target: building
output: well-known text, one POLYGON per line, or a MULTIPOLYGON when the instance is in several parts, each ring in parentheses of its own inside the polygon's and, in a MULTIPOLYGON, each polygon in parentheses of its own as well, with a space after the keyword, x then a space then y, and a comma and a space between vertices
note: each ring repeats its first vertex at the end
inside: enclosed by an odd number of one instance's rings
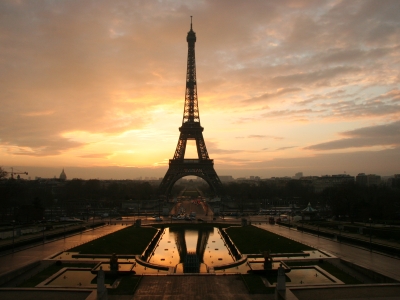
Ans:
POLYGON ((365 173, 359 173, 356 177, 356 183, 363 186, 368 186, 377 185, 381 183, 381 176, 374 174, 370 174, 366 175, 365 173))
POLYGON ((63 169, 59 177, 60 181, 64 181, 67 180, 67 177, 65 173, 64 168, 63 169))
POLYGON ((395 174, 393 178, 391 180, 391 186, 395 188, 400 188, 400 174, 395 174))
POLYGON ((336 175, 331 175, 333 176, 326 175, 319 177, 317 177, 317 179, 313 181, 314 191, 318 193, 329 187, 332 187, 340 185, 346 183, 353 182, 355 181, 355 177, 347 174, 340 174, 336 175))
POLYGON ((299 172, 295 174, 293 178, 294 179, 301 179, 303 176, 303 172, 299 172))
POLYGON ((219 176, 221 182, 230 182, 234 181, 234 178, 230 175, 225 175, 223 176, 219 176))

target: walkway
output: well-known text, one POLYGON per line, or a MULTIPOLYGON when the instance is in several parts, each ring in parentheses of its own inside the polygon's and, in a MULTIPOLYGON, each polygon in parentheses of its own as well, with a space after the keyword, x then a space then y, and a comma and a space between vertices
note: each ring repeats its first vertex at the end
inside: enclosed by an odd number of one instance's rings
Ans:
POLYGON ((292 239, 318 249, 329 252, 338 257, 372 270, 394 279, 400 281, 400 268, 398 268, 400 261, 399 259, 394 258, 344 244, 320 237, 300 232, 296 230, 291 230, 286 227, 282 227, 275 225, 264 224, 262 225, 254 225, 263 229, 292 239))
MULTIPOLYGON (((367 234, 352 233, 350 232, 339 230, 340 229, 335 230, 330 228, 320 227, 314 225, 304 224, 298 224, 299 229, 300 228, 304 227, 306 229, 311 229, 316 231, 325 232, 333 235, 347 237, 360 240, 367 242, 372 241, 372 243, 377 243, 383 245, 385 245, 396 248, 400 248, 400 243, 397 241, 393 239, 391 240, 378 238, 374 236, 371 237, 367 234)), ((374 225, 376 226, 372 226, 372 230, 373 229, 379 228, 390 229, 390 227, 380 226, 374 225)), ((347 224, 342 224, 345 225, 347 224)))
MULTIPOLYGON (((67 224, 63 227, 59 227, 55 229, 37 232, 29 234, 17 236, 14 237, 14 242, 12 238, 0 240, 0 248, 7 246, 11 247, 15 243, 16 248, 19 242, 27 242, 32 241, 37 239, 41 240, 45 239, 50 241, 55 239, 59 239, 64 234, 67 236, 72 234, 70 232, 75 230, 75 235, 76 230, 80 230, 84 227, 88 227, 94 223, 90 223, 72 224, 67 224), (48 236, 58 234, 60 235, 56 238, 52 237, 48 238, 48 236)), ((98 223, 104 224, 104 222, 95 221, 95 225, 97 226, 101 225, 98 223)), ((11 230, 9 231, 12 235, 12 228, 8 228, 11 230)), ((16 231, 22 228, 16 228, 15 231, 16 231)), ((34 243, 38 244, 38 242, 31 242, 34 243)), ((25 229, 30 229, 29 227, 25 229)))
POLYGON ((191 299, 198 300, 218 300, 222 299, 231 300, 262 300, 274 299, 274 295, 253 294, 249 294, 241 278, 237 275, 229 276, 200 275, 194 276, 144 276, 132 299, 139 300, 168 300, 166 299, 183 300, 191 299))
POLYGON ((81 234, 77 234, 66 238, 54 241, 17 252, 0 257, 0 276, 3 274, 39 260, 42 260, 52 255, 89 241, 110 233, 117 231, 126 227, 121 225, 112 225, 110 226, 106 226, 87 231, 81 234))

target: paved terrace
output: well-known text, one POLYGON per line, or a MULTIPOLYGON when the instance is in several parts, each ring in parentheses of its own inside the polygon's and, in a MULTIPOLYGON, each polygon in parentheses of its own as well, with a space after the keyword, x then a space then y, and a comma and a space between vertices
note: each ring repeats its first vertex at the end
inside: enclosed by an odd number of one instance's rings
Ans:
POLYGON ((400 282, 400 260, 396 258, 391 257, 352 246, 344 244, 328 239, 297 231, 286 227, 275 225, 264 224, 260 225, 254 225, 260 228, 286 237, 305 244, 320 250, 329 252, 340 258, 354 263, 392 278, 400 282))
POLYGON ((69 249, 80 244, 85 243, 89 241, 124 228, 127 227, 122 225, 113 225, 109 226, 105 226, 87 231, 81 234, 78 234, 54 241, 32 247, 28 249, 5 255, 0 258, 0 276, 3 274, 39 260, 42 260, 54 254, 57 254, 65 249, 69 249))
MULTIPOLYGON (((272 295, 250 295, 242 282, 237 275, 233 276, 218 276, 206 275, 204 276, 145 276, 134 295, 126 296, 109 296, 109 300, 146 299, 185 299, 189 298, 194 299, 274 299, 272 295)), ((339 257, 400 281, 399 259, 390 257, 326 239, 275 225, 263 224, 255 226, 272 232, 329 252, 339 257)), ((28 264, 32 262, 46 258, 51 255, 106 234, 125 228, 122 224, 103 227, 87 232, 37 246, 11 254, 0 257, 0 275, 28 264)), ((297 291, 296 299, 314 299, 305 291, 297 291)), ((343 299, 361 299, 355 294, 347 294, 343 299)), ((390 292, 385 299, 396 299, 390 292)), ((316 291, 317 297, 320 291, 316 291)))

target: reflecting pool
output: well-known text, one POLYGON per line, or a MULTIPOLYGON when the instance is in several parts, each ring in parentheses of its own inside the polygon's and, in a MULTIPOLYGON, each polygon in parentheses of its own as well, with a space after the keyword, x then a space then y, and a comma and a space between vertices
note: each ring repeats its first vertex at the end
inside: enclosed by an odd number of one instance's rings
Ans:
MULTIPOLYGON (((80 269, 82 270, 76 269, 72 270, 68 269, 59 274, 52 280, 46 284, 46 286, 59 287, 80 287, 95 286, 97 285, 91 282, 96 278, 97 275, 91 273, 90 270, 80 269)), ((106 286, 110 286, 107 283, 106 286)))
MULTIPOLYGON (((182 229, 166 228, 163 233, 157 245, 148 261, 153 264, 167 266, 176 268, 179 264, 185 263, 185 258, 190 252, 190 255, 197 255, 200 265, 200 272, 207 272, 207 268, 213 267, 217 265, 224 265, 235 261, 221 236, 218 228, 212 227, 197 230, 193 229, 182 229), (206 267, 202 266, 203 263, 206 267)), ((178 267, 177 272, 184 268, 178 267)))

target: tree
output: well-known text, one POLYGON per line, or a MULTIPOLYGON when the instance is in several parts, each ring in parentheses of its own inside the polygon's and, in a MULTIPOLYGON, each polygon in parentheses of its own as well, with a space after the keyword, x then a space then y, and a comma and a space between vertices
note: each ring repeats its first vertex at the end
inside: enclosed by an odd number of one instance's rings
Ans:
POLYGON ((6 172, 1 166, 0 169, 0 179, 5 178, 8 174, 7 170, 6 172))

